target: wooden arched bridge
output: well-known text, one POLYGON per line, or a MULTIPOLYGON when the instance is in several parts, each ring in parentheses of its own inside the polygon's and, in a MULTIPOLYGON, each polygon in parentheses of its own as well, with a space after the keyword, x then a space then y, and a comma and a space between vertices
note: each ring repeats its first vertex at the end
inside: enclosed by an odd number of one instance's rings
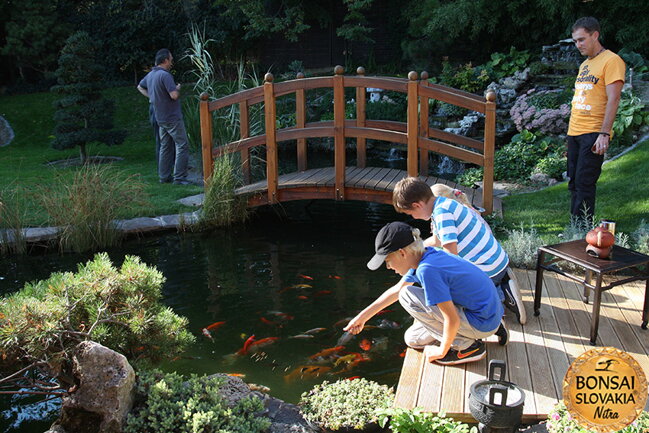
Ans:
POLYGON ((494 211, 493 188, 493 170, 496 112, 495 93, 489 91, 485 98, 452 88, 429 83, 427 73, 409 72, 408 79, 365 76, 363 68, 358 68, 356 76, 345 76, 343 66, 334 68, 334 76, 306 78, 300 73, 295 80, 274 83, 272 74, 266 74, 263 85, 210 101, 208 94, 201 95, 200 110, 203 168, 206 185, 212 173, 214 159, 231 152, 240 152, 245 186, 238 189, 235 193, 248 195, 249 206, 305 199, 361 200, 390 204, 393 187, 398 180, 406 176, 419 176, 430 184, 441 182, 456 186, 450 182, 428 175, 428 152, 434 152, 484 167, 483 187, 480 193, 468 188, 462 188, 477 206, 484 207, 487 213, 494 211), (482 141, 429 127, 429 102, 431 98, 485 114, 484 137, 482 141), (366 119, 366 88, 377 88, 407 94, 407 122, 366 119), (407 149, 407 171, 387 168, 366 166, 366 139, 381 140, 405 145, 407 149), (213 111, 230 106, 238 103, 240 139, 230 143, 213 143, 213 111), (306 122, 306 91, 320 88, 333 88, 333 121, 306 122), (309 169, 307 163, 307 138, 334 137, 334 167, 309 169), (297 172, 279 175, 278 142, 295 140, 297 144, 297 172), (277 129, 277 98, 291 93, 295 95, 295 126, 277 129), (256 146, 266 146, 266 179, 251 184, 251 149, 256 146), (250 109, 255 104, 263 104, 264 133, 250 136, 250 109), (346 109, 345 90, 348 86, 356 89, 356 120, 345 119, 346 109), (356 138, 356 167, 346 166, 346 138, 356 138))

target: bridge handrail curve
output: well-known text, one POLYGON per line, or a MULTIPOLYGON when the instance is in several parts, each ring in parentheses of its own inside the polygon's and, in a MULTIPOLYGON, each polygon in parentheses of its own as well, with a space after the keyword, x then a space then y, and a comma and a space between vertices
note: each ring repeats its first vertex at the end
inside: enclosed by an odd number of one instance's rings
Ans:
POLYGON ((357 166, 365 167, 365 147, 366 139, 386 140, 407 145, 408 155, 408 175, 415 176, 428 171, 428 152, 433 151, 484 167, 483 202, 486 212, 491 212, 493 204, 493 160, 495 136, 495 92, 488 93, 485 100, 479 96, 445 86, 429 83, 427 73, 423 71, 420 82, 415 72, 410 72, 408 79, 392 77, 365 77, 363 68, 359 68, 357 76, 343 76, 343 67, 336 67, 334 76, 307 78, 299 74, 297 79, 275 83, 271 74, 266 74, 264 85, 210 101, 207 94, 201 95, 200 105, 204 179, 207 184, 211 175, 214 157, 233 152, 241 153, 245 182, 250 180, 250 148, 266 144, 267 160, 266 166, 269 204, 276 201, 277 181, 277 141, 297 140, 298 171, 306 170, 306 138, 333 137, 336 175, 336 199, 344 199, 345 137, 357 138, 357 166), (485 128, 483 141, 432 128, 428 125, 428 110, 419 110, 419 106, 428 107, 429 99, 435 99, 485 114, 485 128), (366 119, 365 112, 367 88, 376 88, 404 93, 408 96, 407 122, 401 122, 366 119), (240 113, 240 140, 213 149, 212 134, 212 111, 239 103, 240 113), (317 88, 332 88, 334 92, 334 121, 306 123, 306 100, 305 91, 317 88), (276 129, 276 98, 288 94, 296 94, 296 123, 293 127, 276 129), (265 133, 250 137, 249 107, 258 103, 264 103, 265 133), (344 91, 346 87, 356 87, 356 119, 345 119, 345 100, 344 91))

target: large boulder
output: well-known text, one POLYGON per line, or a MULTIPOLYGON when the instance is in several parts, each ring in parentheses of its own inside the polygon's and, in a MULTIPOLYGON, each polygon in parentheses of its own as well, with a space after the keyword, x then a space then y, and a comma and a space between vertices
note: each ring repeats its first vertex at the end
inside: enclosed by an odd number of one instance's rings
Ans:
POLYGON ((123 355, 94 342, 87 341, 79 344, 76 349, 73 358, 73 365, 75 377, 78 382, 78 389, 62 400, 61 416, 57 424, 68 432, 85 433, 116 433, 121 432, 126 420, 126 416, 132 407, 134 395, 135 373, 131 366, 123 355))

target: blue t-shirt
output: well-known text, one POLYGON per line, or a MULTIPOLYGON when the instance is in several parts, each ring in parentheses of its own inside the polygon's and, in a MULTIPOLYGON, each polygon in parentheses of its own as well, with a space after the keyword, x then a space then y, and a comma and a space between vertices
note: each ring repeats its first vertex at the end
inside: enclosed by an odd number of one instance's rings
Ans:
POLYGON ((469 261, 478 267, 490 277, 494 277, 507 268, 509 261, 507 254, 493 235, 486 223, 471 209, 452 199, 441 197, 436 197, 432 215, 434 230, 442 245, 457 241, 457 250, 459 256, 469 261))
POLYGON ((154 109, 155 115, 158 122, 172 122, 182 120, 182 114, 180 101, 172 99, 169 93, 176 90, 176 84, 171 74, 166 69, 156 66, 141 80, 139 84, 142 88, 146 89, 151 103, 154 109))
POLYGON ((429 307, 450 300, 458 307, 462 307, 470 324, 479 331, 488 332, 497 328, 504 313, 504 308, 493 283, 485 273, 469 262, 457 256, 435 248, 426 248, 418 267, 409 271, 405 276, 405 281, 420 284, 424 290, 426 303, 429 307))

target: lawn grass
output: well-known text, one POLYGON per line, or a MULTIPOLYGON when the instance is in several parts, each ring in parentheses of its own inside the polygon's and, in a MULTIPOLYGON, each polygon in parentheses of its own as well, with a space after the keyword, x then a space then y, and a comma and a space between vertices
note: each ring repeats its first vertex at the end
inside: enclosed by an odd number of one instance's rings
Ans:
MULTIPOLYGON (((0 114, 6 118, 14 130, 16 139, 8 146, 0 148, 0 188, 11 187, 25 188, 25 193, 35 192, 41 186, 49 186, 60 177, 71 178, 75 168, 49 168, 46 162, 79 156, 78 148, 61 151, 50 148, 54 124, 52 104, 56 96, 50 93, 27 94, 0 97, 0 114)), ((202 186, 162 184, 158 182, 153 135, 148 120, 148 102, 133 86, 108 89, 104 94, 115 102, 115 127, 127 130, 128 136, 122 145, 110 147, 100 144, 88 145, 88 155, 115 156, 125 159, 111 164, 127 175, 138 175, 145 184, 145 192, 149 197, 150 206, 121 214, 125 218, 173 214, 193 210, 176 202, 181 198, 202 192, 202 186)), ((31 200, 24 225, 40 226, 49 225, 47 216, 35 200, 31 200)))
MULTIPOLYGON (((603 217, 617 221, 617 232, 631 233, 636 229, 643 218, 649 222, 649 140, 645 140, 633 150, 619 158, 604 165, 597 187, 596 212, 597 221, 603 217)), ((558 234, 568 225, 570 196, 566 182, 532 193, 514 195, 504 198, 504 222, 510 227, 518 227, 522 224, 527 228, 534 226, 540 235, 545 236, 558 234)))

